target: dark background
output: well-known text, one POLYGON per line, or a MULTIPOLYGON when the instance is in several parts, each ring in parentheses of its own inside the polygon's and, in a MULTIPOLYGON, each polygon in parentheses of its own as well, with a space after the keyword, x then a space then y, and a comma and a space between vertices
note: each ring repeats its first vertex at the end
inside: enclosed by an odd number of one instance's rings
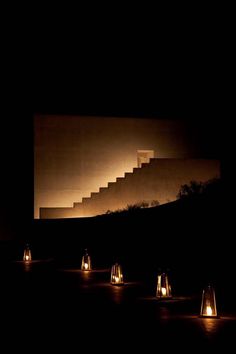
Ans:
MULTIPOLYGON (((0 240, 11 239, 17 241, 13 249, 3 246, 1 258, 7 257, 5 250, 10 251, 10 257, 19 255, 19 249, 23 249, 25 240, 37 238, 33 247, 39 258, 45 250, 43 243, 50 239, 47 250, 50 256, 51 249, 61 256, 65 250, 65 261, 69 261, 71 250, 67 241, 66 248, 62 237, 55 248, 56 235, 50 238, 54 225, 49 226, 40 243, 40 233, 44 228, 36 228, 33 218, 33 113, 144 116, 187 120, 190 129, 198 129, 205 144, 213 144, 222 163, 223 197, 211 212, 210 218, 202 209, 201 220, 190 213, 179 244, 176 237, 181 234, 182 224, 178 223, 178 233, 174 234, 176 224, 165 218, 160 226, 153 219, 150 230, 165 233, 168 237, 158 244, 168 253, 168 259, 163 256, 157 263, 150 255, 155 256, 155 233, 151 234, 144 245, 139 240, 132 258, 135 262, 142 256, 142 248, 146 253, 144 259, 151 261, 146 265, 156 275, 156 267, 165 265, 177 273, 180 293, 189 279, 193 289, 198 291, 210 276, 217 282, 222 308, 230 310, 235 309, 233 284, 234 272, 233 208, 234 180, 232 176, 234 161, 234 131, 231 120, 235 115, 232 85, 232 50, 230 22, 226 20, 222 9, 217 8, 180 9, 181 15, 172 8, 163 14, 160 10, 151 11, 137 15, 135 9, 130 12, 117 10, 104 19, 92 7, 85 18, 81 10, 75 12, 75 17, 58 16, 56 9, 51 13, 33 14, 31 26, 25 26, 23 33, 17 27, 4 52, 6 81, 3 87, 1 118, 1 173, 0 240), (210 258, 203 256, 205 244, 213 246, 214 252, 210 258), (169 253, 167 248, 170 235, 175 243, 169 253), (190 227, 194 229, 194 239, 188 239, 190 227), (207 225, 203 233, 205 220, 207 225), (218 222, 211 227, 214 220, 218 222)), ((78 303, 77 297, 67 309, 64 299, 70 305, 72 291, 64 298, 65 289, 54 287, 50 301, 46 289, 40 286, 44 279, 40 272, 38 286, 33 285, 31 291, 22 289, 21 280, 17 273, 14 282, 6 271, 7 299, 5 328, 9 335, 19 336, 18 344, 24 344, 29 332, 35 340, 35 346, 42 342, 46 346, 46 332, 53 347, 59 347, 61 341, 52 335, 53 327, 66 342, 71 344, 71 333, 76 331, 73 344, 80 346, 83 339, 79 338, 77 327, 70 323, 74 309, 73 305, 78 303), (31 332, 25 313, 29 309, 35 314, 31 332), (24 327, 20 330, 18 324, 23 317, 24 327), (60 328, 65 312, 67 321, 60 328), (44 320, 44 327, 39 324, 38 319, 44 320), (65 331, 68 323, 70 334, 65 331)), ((113 329, 123 328, 121 335, 126 331, 130 347, 139 347, 138 336, 145 349, 152 344, 156 345, 156 329, 154 320, 149 322, 153 339, 149 343, 149 335, 144 335, 144 321, 139 329, 133 319, 124 326, 127 309, 120 312, 119 320, 116 325, 106 309, 106 326, 101 326, 104 313, 97 311, 93 315, 98 331, 93 328, 88 334, 83 330, 85 346, 91 342, 90 333, 95 336, 97 343, 106 342, 103 330, 108 331, 112 343, 113 329), (129 338, 130 328, 137 331, 129 338)), ((127 227, 125 220, 106 223, 106 230, 101 245, 96 241, 94 231, 97 226, 90 226, 91 233, 87 238, 93 256, 105 245, 111 233, 111 226, 127 227)), ((175 339, 172 345, 179 344, 180 348, 186 347, 185 336, 187 326, 177 331, 173 325, 171 338, 167 333, 164 340, 175 339)), ((132 250, 132 235, 122 259, 131 272, 133 263, 128 260, 132 250)), ((141 226, 131 219, 127 225, 136 225, 141 237, 146 230, 140 218, 141 226)), ((84 309, 73 314, 79 325, 82 316, 90 323, 84 309)), ((78 250, 88 245, 70 237, 78 250)), ((195 345, 198 341, 198 334, 189 337, 195 345)), ((120 246, 116 252, 117 258, 121 256, 124 249, 120 246)), ((68 229, 66 224, 59 228, 62 234, 68 229)), ((170 210, 169 214, 176 222, 176 216, 170 210)), ((114 252, 112 244, 108 244, 107 249, 114 252)), ((50 286, 51 279, 47 272, 47 281, 50 286)), ((140 308, 134 312, 140 318, 140 308)), ((72 257, 78 257, 75 248, 72 257)), ((93 305, 88 313, 92 316, 93 305)), ((112 261, 110 253, 106 260, 112 261)), ((228 337, 224 334, 222 342, 228 337)), ((205 345, 201 340, 199 346, 205 345)), ((119 235, 119 227, 115 234, 119 235)), ((123 348, 123 342, 118 346, 123 348)))
MULTIPOLYGON (((187 120, 191 128, 201 130, 202 139, 208 144, 214 143, 214 148, 218 151, 221 158, 225 177, 231 181, 234 133, 232 122, 235 112, 233 101, 233 54, 232 21, 229 11, 217 6, 194 7, 177 4, 170 7, 146 8, 138 6, 130 8, 102 8, 100 4, 88 9, 82 7, 71 13, 59 6, 55 8, 38 8, 32 16, 25 21, 16 15, 14 27, 6 31, 2 45, 3 51, 3 83, 1 111, 1 146, 2 158, 1 179, 2 193, 1 214, 4 225, 13 224, 7 220, 13 218, 20 222, 31 223, 33 210, 33 113, 71 113, 76 114, 152 116, 159 118, 178 118, 187 120)), ((234 188, 230 188, 226 194, 231 202, 234 188)))
POLYGON ((116 42, 99 44, 95 38, 88 51, 83 47, 77 51, 58 45, 55 50, 48 46, 39 45, 32 54, 33 69, 30 74, 31 82, 27 85, 25 90, 24 82, 18 79, 16 84, 17 96, 10 103, 9 111, 3 116, 1 133, 2 151, 4 166, 2 170, 4 202, 1 207, 7 208, 8 217, 31 222, 33 210, 33 117, 34 113, 70 114, 148 117, 179 119, 183 119, 187 121, 189 129, 199 131, 199 139, 222 160, 222 168, 225 176, 228 171, 230 156, 232 152, 232 136, 231 121, 234 111, 230 103, 230 93, 226 63, 217 53, 217 48, 209 48, 203 35, 203 43, 198 43, 192 38, 187 39, 181 43, 161 47, 153 45, 152 50, 144 50, 139 44, 134 48, 116 46, 116 42))
MULTIPOLYGON (((8 216, 31 222, 33 210, 33 113, 75 114, 155 117, 163 119, 185 119, 188 123, 190 129, 199 130, 199 136, 221 158, 224 175, 226 175, 226 166, 231 168, 229 162, 232 151, 232 135, 231 122, 234 111, 230 103, 230 93, 226 62, 217 54, 218 48, 208 48, 206 40, 199 44, 192 38, 182 43, 156 48, 150 51, 144 51, 138 44, 135 50, 128 46, 124 48, 116 47, 115 42, 112 48, 109 43, 101 45, 96 49, 91 45, 90 51, 82 50, 74 51, 59 45, 53 51, 50 46, 38 46, 32 54, 33 68, 26 90, 22 77, 16 83, 17 95, 9 104, 9 110, 3 115, 1 132, 2 140, 2 150, 4 165, 2 172, 4 201, 1 208, 7 207, 8 216)), ((98 46, 96 39, 94 45, 98 46)))
MULTIPOLYGON (((34 144, 33 129, 33 115, 37 113, 155 117, 159 119, 185 119, 190 130, 197 130, 201 143, 221 159, 224 199, 225 228, 228 228, 233 219, 231 206, 234 190, 232 181, 233 137, 232 118, 235 112, 232 102, 232 49, 230 33, 230 20, 226 26, 223 13, 211 8, 189 10, 188 16, 172 8, 167 12, 158 11, 143 12, 141 18, 134 10, 130 13, 117 11, 104 19, 96 15, 96 11, 91 11, 84 17, 82 11, 76 12, 75 18, 58 17, 54 14, 34 17, 32 29, 33 37, 29 37, 29 28, 25 28, 26 37, 17 31, 5 50, 7 65, 7 78, 4 93, 10 94, 5 101, 7 110, 2 110, 1 129, 2 172, 1 233, 1 239, 24 239, 31 235, 34 226, 33 213, 33 148, 34 144)), ((227 231, 228 242, 232 241, 227 231)))
MULTIPOLYGON (((224 224, 227 231, 232 222, 233 180, 232 176, 233 146, 233 137, 232 118, 235 112, 232 102, 232 53, 230 41, 230 20, 226 27, 222 15, 217 14, 217 9, 206 9, 200 15, 197 9, 188 16, 179 16, 175 11, 162 15, 160 11, 154 15, 130 16, 119 12, 103 20, 92 12, 84 18, 80 12, 78 17, 65 22, 53 15, 54 22, 34 17, 33 38, 24 42, 24 36, 17 32, 6 53, 8 64, 6 72, 7 78, 4 93, 10 93, 4 101, 7 110, 2 109, 1 132, 2 167, 1 174, 2 195, 1 202, 1 239, 24 239, 31 235, 34 226, 33 213, 33 148, 34 144, 33 129, 33 115, 37 113, 155 117, 159 119, 183 119, 187 122, 189 129, 198 131, 199 139, 221 160, 224 195, 224 224)), ((226 231, 229 243, 232 236, 226 231)))

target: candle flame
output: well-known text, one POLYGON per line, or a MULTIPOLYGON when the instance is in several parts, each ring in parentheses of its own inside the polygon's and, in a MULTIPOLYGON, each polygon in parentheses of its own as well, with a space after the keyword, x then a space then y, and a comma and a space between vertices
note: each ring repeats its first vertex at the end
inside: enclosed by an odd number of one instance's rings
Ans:
POLYGON ((163 296, 166 296, 167 290, 166 292, 166 288, 162 287, 161 290, 163 296))
POLYGON ((207 306, 206 309, 207 316, 212 316, 212 310, 211 306, 207 306))

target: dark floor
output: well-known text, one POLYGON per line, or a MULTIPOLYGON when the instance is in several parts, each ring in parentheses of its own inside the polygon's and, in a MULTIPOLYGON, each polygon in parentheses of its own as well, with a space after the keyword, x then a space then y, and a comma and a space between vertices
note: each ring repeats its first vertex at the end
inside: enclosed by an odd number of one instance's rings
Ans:
POLYGON ((23 262, 13 262, 6 264, 1 264, 1 308, 2 338, 6 340, 9 349, 17 343, 19 350, 33 344, 32 352, 38 348, 56 351, 65 346, 68 353, 79 352, 83 349, 93 352, 94 345, 98 352, 110 352, 114 349, 135 351, 139 349, 145 354, 159 348, 165 348, 167 352, 173 348, 188 352, 192 349, 198 349, 230 345, 233 341, 236 333, 236 316, 235 305, 230 305, 231 298, 222 299, 218 297, 218 308, 221 312, 221 319, 202 319, 198 317, 200 309, 201 291, 197 292, 185 289, 182 293, 174 294, 174 299, 169 301, 161 302, 155 299, 155 276, 148 276, 147 272, 137 274, 126 271, 124 287, 115 287, 110 285, 110 267, 85 273, 81 272, 78 267, 66 267, 51 260, 35 262, 26 267, 23 262), (222 301, 228 302, 228 306, 222 306, 222 301))

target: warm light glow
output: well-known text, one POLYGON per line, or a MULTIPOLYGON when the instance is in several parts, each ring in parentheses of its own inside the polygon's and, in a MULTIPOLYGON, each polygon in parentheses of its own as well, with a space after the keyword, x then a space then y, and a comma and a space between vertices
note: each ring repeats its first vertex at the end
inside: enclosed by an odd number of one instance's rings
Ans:
POLYGON ((201 307, 200 314, 201 317, 209 317, 214 318, 218 317, 217 312, 216 304, 215 293, 214 289, 210 284, 208 287, 203 290, 201 307))
POLYGON ((82 258, 81 269, 81 270, 85 271, 89 271, 92 270, 91 262, 91 258, 88 253, 87 250, 88 249, 85 249, 85 253, 82 258))
MULTIPOLYGON (((150 148, 157 152, 160 158, 178 157, 183 158, 192 146, 186 138, 185 127, 182 121, 144 118, 106 117, 91 117, 75 116, 70 118, 63 116, 37 115, 34 120, 35 126, 35 212, 35 218, 39 218, 39 207, 72 207, 74 202, 80 202, 83 197, 89 197, 91 192, 98 192, 100 187, 106 187, 108 182, 116 181, 116 177, 123 177, 125 172, 131 172, 137 164, 137 149, 150 148)), ((114 204, 114 208, 122 207, 114 204)))
POLYGON ((212 316, 212 310, 211 306, 207 306, 206 310, 207 314, 207 316, 212 316))
POLYGON ((116 264, 112 266, 111 273, 111 284, 116 285, 122 285, 123 283, 123 275, 121 266, 117 263, 116 264))
POLYGON ((28 245, 24 251, 23 260, 23 261, 28 262, 32 261, 31 250, 30 251, 29 247, 28 245))
POLYGON ((163 298, 167 299, 172 297, 171 290, 171 286, 169 282, 168 275, 165 273, 163 273, 158 275, 157 284, 156 297, 160 299, 163 298))
POLYGON ((161 289, 163 297, 164 296, 166 296, 167 290, 166 292, 166 288, 162 287, 161 289))

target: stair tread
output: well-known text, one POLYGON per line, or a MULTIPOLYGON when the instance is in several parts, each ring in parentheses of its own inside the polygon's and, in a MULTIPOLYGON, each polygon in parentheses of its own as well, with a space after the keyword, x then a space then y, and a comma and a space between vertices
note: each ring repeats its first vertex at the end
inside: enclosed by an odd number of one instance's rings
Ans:
POLYGON ((82 203, 87 200, 92 199, 89 197, 83 197, 82 199, 82 203))
POLYGON ((108 182, 108 186, 113 185, 117 182, 108 182))
POLYGON ((116 181, 110 182, 109 181, 106 187, 100 187, 98 192, 91 192, 90 197, 84 197, 82 198, 82 202, 74 203, 73 204, 74 206, 78 206, 89 200, 93 199, 96 196, 105 191, 109 191, 111 186, 115 185, 119 182, 124 181, 126 181, 127 177, 133 175, 139 171, 142 171, 142 168, 147 166, 150 165, 151 162, 155 160, 159 160, 156 158, 152 158, 151 157, 150 162, 146 162, 141 165, 141 167, 134 167, 132 172, 125 172, 123 177, 118 177, 117 176, 116 181))

